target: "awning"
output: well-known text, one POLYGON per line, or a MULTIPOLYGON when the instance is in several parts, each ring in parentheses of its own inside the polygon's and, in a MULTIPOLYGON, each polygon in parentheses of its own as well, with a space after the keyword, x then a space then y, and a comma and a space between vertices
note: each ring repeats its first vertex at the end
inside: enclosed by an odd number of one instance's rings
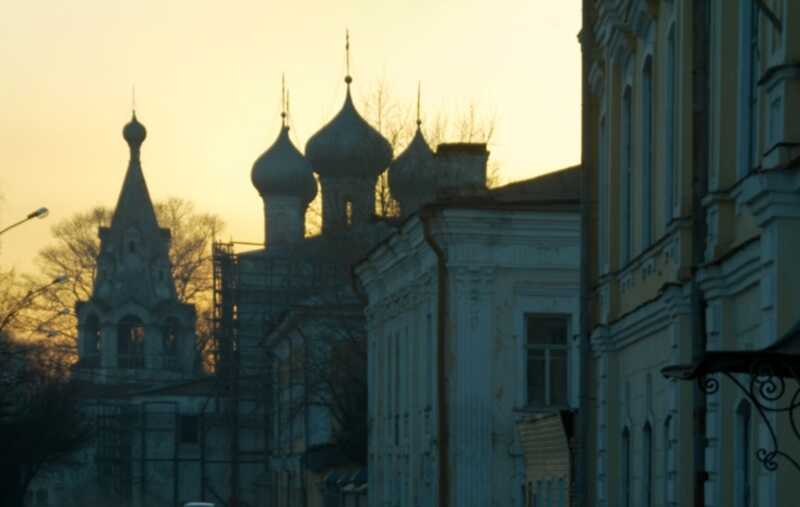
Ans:
POLYGON ((715 373, 724 376, 757 408, 756 412, 767 429, 768 442, 759 446, 756 452, 756 458, 768 472, 779 468, 779 457, 800 471, 800 460, 781 449, 773 420, 766 415, 773 412, 789 419, 789 426, 796 439, 800 439, 800 389, 786 379, 800 380, 800 321, 779 340, 771 346, 759 350, 749 351, 735 350, 706 352, 701 359, 691 364, 675 365, 662 368, 661 372, 665 377, 681 380, 694 380, 705 394, 714 394, 720 389, 720 382, 715 373))
POLYGON ((800 378, 800 321, 778 341, 772 345, 761 350, 749 351, 707 351, 702 359, 693 363, 668 366, 660 370, 666 378, 675 378, 681 380, 692 380, 716 373, 734 373, 787 378, 800 378))

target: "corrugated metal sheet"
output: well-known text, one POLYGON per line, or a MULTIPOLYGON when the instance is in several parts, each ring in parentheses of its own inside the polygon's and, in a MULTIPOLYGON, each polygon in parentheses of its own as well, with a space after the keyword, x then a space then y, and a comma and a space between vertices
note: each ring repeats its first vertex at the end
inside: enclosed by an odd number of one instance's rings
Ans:
MULTIPOLYGON (((534 493, 538 492, 540 499, 546 492, 541 491, 542 485, 549 482, 552 486, 551 493, 557 499, 559 494, 556 490, 558 484, 563 484, 566 489, 570 483, 570 454, 568 440, 562 424, 561 417, 557 414, 550 414, 528 417, 516 424, 525 460, 527 489, 533 488, 534 493)), ((569 494, 563 494, 564 505, 569 505, 569 494)), ((558 505, 556 502, 544 505, 558 505)))

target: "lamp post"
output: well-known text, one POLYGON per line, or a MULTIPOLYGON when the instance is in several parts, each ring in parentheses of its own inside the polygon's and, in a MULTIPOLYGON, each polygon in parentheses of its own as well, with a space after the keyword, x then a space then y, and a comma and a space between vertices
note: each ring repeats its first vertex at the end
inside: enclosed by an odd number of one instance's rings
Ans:
POLYGON ((0 235, 26 222, 35 218, 39 218, 40 219, 44 218, 49 214, 49 210, 45 207, 41 207, 30 213, 23 219, 0 230, 0 235))

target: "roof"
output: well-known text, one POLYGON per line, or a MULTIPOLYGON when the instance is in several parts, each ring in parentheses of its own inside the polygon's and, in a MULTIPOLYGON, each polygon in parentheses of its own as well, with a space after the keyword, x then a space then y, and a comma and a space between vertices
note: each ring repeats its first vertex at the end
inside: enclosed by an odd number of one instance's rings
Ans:
POLYGON ((579 165, 570 167, 525 180, 515 182, 493 189, 489 193, 494 199, 505 202, 520 201, 565 200, 580 200, 580 182, 581 174, 579 165))

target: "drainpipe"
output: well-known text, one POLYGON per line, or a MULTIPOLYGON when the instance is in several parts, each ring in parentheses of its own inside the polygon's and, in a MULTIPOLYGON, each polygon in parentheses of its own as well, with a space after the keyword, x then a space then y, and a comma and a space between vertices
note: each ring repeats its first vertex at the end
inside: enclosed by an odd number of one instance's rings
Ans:
MULTIPOLYGON (((705 319, 706 302, 697 279, 698 268, 704 261, 707 234, 705 211, 702 201, 708 190, 709 139, 708 135, 709 121, 708 108, 709 86, 709 67, 708 63, 710 46, 709 39, 710 29, 707 0, 692 2, 692 170, 693 176, 692 199, 692 270, 691 295, 692 361, 699 361, 705 353, 707 346, 705 319)), ((705 505, 705 483, 708 478, 705 460, 707 399, 696 382, 693 388, 694 507, 701 507, 705 505)))
POLYGON ((438 450, 439 454, 438 471, 438 507, 449 507, 450 490, 449 479, 449 443, 446 369, 446 360, 447 344, 446 340, 447 320, 447 282, 448 274, 447 269, 446 254, 434 238, 431 229, 431 223, 435 216, 435 209, 425 206, 420 212, 419 216, 423 226, 424 237, 426 241, 437 256, 437 408, 438 450))
POLYGON ((591 245, 596 245, 597 228, 592 226, 592 213, 595 203, 592 190, 596 188, 593 184, 594 168, 591 163, 595 160, 590 149, 597 144, 591 138, 593 111, 595 103, 588 86, 588 78, 594 50, 593 30, 594 22, 593 17, 595 6, 592 0, 583 0, 582 29, 578 37, 582 51, 582 77, 581 84, 582 106, 582 122, 581 129, 582 145, 580 191, 580 213, 581 219, 580 252, 580 317, 579 379, 578 408, 575 421, 572 463, 571 505, 578 507, 586 506, 589 502, 589 479, 591 430, 589 393, 592 387, 591 355, 591 332, 592 324, 591 305, 592 299, 591 288, 593 275, 591 257, 591 245))

